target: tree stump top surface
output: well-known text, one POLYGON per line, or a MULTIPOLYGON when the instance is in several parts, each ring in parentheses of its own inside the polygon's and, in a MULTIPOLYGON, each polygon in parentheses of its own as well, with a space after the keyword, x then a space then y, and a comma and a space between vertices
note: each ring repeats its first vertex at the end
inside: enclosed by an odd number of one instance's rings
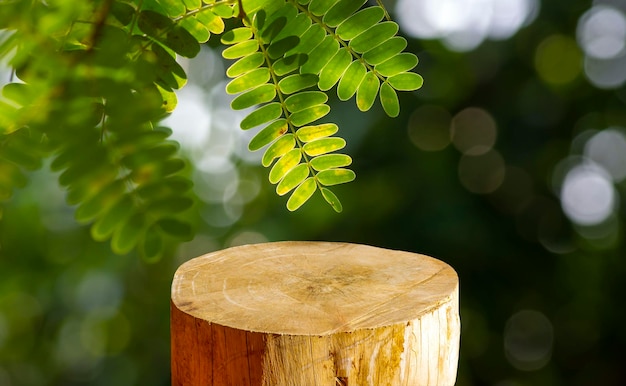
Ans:
POLYGON ((275 242, 234 247, 200 256, 181 265, 175 274, 172 286, 172 302, 182 311, 195 317, 224 326, 256 332, 297 335, 322 335, 381 327, 413 320, 450 300, 458 292, 458 276, 448 264, 424 255, 355 244, 322 242, 275 242))

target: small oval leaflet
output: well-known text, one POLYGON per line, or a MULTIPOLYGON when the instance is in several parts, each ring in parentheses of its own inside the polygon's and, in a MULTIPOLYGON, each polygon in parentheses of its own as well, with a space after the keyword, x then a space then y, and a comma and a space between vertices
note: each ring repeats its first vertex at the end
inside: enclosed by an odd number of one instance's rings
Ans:
POLYGON ((343 40, 351 40, 383 19, 385 12, 381 7, 373 6, 361 10, 351 16, 337 27, 336 32, 343 40))
POLYGON ((349 182, 354 180, 356 176, 352 170, 340 168, 335 169, 330 169, 319 172, 316 177, 320 184, 327 186, 330 186, 349 182))
POLYGON ((252 35, 252 30, 248 27, 239 27, 228 31, 223 34, 220 40, 222 44, 230 45, 242 42, 247 40, 251 38, 253 34, 252 35))
POLYGON ((380 100, 383 108, 387 115, 391 117, 395 117, 399 115, 399 102, 398 97, 394 89, 386 82, 381 85, 380 92, 380 100))
POLYGON ((258 150, 267 145, 271 143, 282 135, 286 133, 288 129, 288 125, 286 119, 279 119, 271 123, 256 134, 251 140, 248 147, 250 151, 254 151, 258 150))
POLYGON ((306 91, 296 94, 292 95, 285 99, 284 103, 289 112, 294 113, 303 110, 307 108, 325 103, 329 99, 326 93, 318 91, 306 91))
POLYGON ((380 84, 379 80, 375 73, 371 72, 368 72, 362 81, 357 90, 357 94, 356 98, 357 106, 360 111, 368 111, 372 107, 378 93, 380 84))
POLYGON ((389 59, 403 51, 407 46, 407 40, 400 36, 395 36, 379 45, 370 49, 363 54, 363 59, 368 63, 372 65, 376 65, 381 63, 389 59))
POLYGON ((296 133, 299 140, 303 142, 310 142, 314 140, 327 137, 337 133, 338 129, 337 125, 333 123, 327 123, 314 126, 306 126, 299 129, 296 133))
POLYGON ((355 12, 361 8, 361 6, 368 0, 340 0, 334 5, 324 14, 323 18, 323 22, 332 27, 336 27, 342 22, 355 12))
POLYGON ((399 27, 395 22, 387 21, 375 25, 357 36, 349 42, 349 46, 355 51, 361 53, 365 52, 372 48, 377 46, 393 37, 398 31, 399 27))
POLYGON ((262 161, 263 166, 268 167, 272 162, 275 159, 282 156, 293 149, 294 149, 296 143, 295 138, 293 134, 285 134, 273 143, 266 151, 263 156, 262 161))
POLYGON ((341 202, 333 192, 327 188, 321 187, 320 189, 322 194, 324 198, 331 206, 337 213, 339 213, 343 210, 341 202))
POLYGON ((326 154, 314 158, 310 161, 310 165, 317 171, 321 171, 334 168, 338 168, 348 166, 353 162, 350 156, 343 154, 326 154))
POLYGON ((330 111, 330 106, 324 104, 320 104, 322 105, 313 106, 302 110, 292 114, 289 118, 290 121, 294 126, 299 127, 313 122, 327 115, 330 111))
POLYGON ((287 205, 288 210, 293 211, 297 210, 300 207, 313 195, 316 190, 317 186, 314 178, 310 177, 297 187, 288 200, 287 205))
POLYGON ((415 67, 418 63, 418 59, 414 54, 405 52, 397 55, 386 61, 375 66, 375 71, 384 76, 389 77, 403 72, 408 71, 415 67))
POLYGON ((298 165, 302 157, 302 153, 300 149, 296 148, 291 150, 281 157, 274 165, 270 171, 269 176, 269 181, 273 184, 277 183, 292 169, 297 165, 298 165))
POLYGON ((226 59, 237 59, 245 56, 250 55, 258 51, 259 47, 257 40, 246 40, 227 48, 222 52, 222 56, 226 59))
POLYGON ((294 74, 286 77, 279 81, 278 85, 283 93, 287 94, 291 94, 305 89, 314 86, 318 81, 318 77, 313 74, 294 74))
POLYGON ((273 102, 259 108, 253 112, 243 119, 240 125, 241 129, 247 130, 265 123, 269 122, 278 118, 282 115, 282 108, 281 104, 277 102, 273 102))
POLYGON ((334 137, 329 138, 324 138, 315 140, 311 142, 306 143, 303 147, 303 149, 307 155, 312 156, 316 156, 332 152, 343 148, 347 144, 343 138, 334 137))
POLYGON ((318 74, 328 62, 337 52, 339 49, 339 44, 335 38, 329 35, 325 37, 323 41, 314 49, 309 54, 308 60, 301 68, 301 73, 307 73, 318 74))
POLYGON ((226 73, 228 77, 234 78, 247 72, 256 69, 264 63, 264 55, 260 52, 256 52, 252 54, 244 57, 240 59, 234 63, 227 69, 226 73))
POLYGON ((284 195, 295 188, 299 185, 308 177, 310 173, 308 165, 304 163, 302 163, 290 170, 278 184, 276 188, 277 194, 281 196, 284 195))
POLYGON ((359 61, 353 61, 350 65, 346 70, 344 74, 340 80, 337 90, 337 94, 340 100, 344 101, 350 99, 356 92, 359 87, 365 76, 367 71, 363 64, 359 61))
POLYGON ((226 92, 230 94, 234 94, 242 92, 253 88, 261 85, 267 82, 270 78, 270 73, 268 68, 263 67, 251 71, 230 81, 226 86, 226 92))
POLYGON ((402 91, 411 91, 416 90, 422 87, 423 83, 423 78, 419 74, 410 72, 401 73, 388 78, 388 82, 391 86, 397 90, 402 91))
POLYGON ((325 66, 320 73, 320 76, 318 84, 319 90, 326 91, 333 87, 344 73, 349 65, 352 63, 352 56, 346 48, 341 48, 325 66))
POLYGON ((235 110, 240 110, 254 106, 259 104, 266 103, 271 101, 275 98, 276 94, 276 87, 272 84, 264 84, 244 93, 236 97, 231 103, 231 107, 235 110))

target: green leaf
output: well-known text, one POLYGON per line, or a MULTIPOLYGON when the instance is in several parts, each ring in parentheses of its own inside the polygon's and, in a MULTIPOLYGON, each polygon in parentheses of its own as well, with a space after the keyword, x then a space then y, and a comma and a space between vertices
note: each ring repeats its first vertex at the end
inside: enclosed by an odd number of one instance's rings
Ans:
POLYGON ((276 59, 282 57, 287 52, 297 46, 300 40, 297 36, 290 36, 274 42, 267 48, 267 52, 268 56, 272 59, 276 59))
POLYGON ((182 0, 185 6, 188 10, 195 10, 200 8, 202 4, 202 0, 182 0))
POLYGON ((318 24, 313 24, 301 37, 300 35, 299 43, 286 53, 286 55, 290 55, 298 53, 302 53, 307 54, 310 52, 327 36, 325 30, 318 24))
POLYGON ((331 35, 325 37, 323 41, 314 49, 309 53, 308 60, 300 69, 301 73, 319 74, 324 67, 335 55, 339 50, 339 42, 331 35))
POLYGON ((251 113, 245 118, 242 121, 240 125, 241 129, 247 130, 265 123, 269 122, 278 118, 282 115, 282 105, 278 102, 274 102, 261 107, 251 113))
POLYGON ((258 150, 267 145, 271 143, 282 135, 288 131, 288 125, 286 119, 279 119, 271 123, 256 134, 251 140, 248 147, 250 151, 254 151, 258 150))
POLYGON ((293 211, 297 210, 300 207, 312 196, 316 189, 317 185, 314 178, 312 177, 307 179, 301 184, 297 187, 288 200, 287 205, 288 210, 293 211))
POLYGON ((186 10, 185 5, 182 1, 178 0, 155 0, 160 4, 162 9, 171 17, 176 17, 180 16, 184 14, 186 10))
POLYGON ((367 71, 364 65, 359 61, 354 61, 349 65, 340 81, 337 89, 337 93, 340 100, 344 101, 350 99, 357 91, 366 74, 367 71))
POLYGON ((318 85, 320 90, 325 91, 333 87, 344 73, 352 61, 352 56, 346 48, 341 48, 322 70, 320 74, 318 85))
POLYGON ((299 127, 308 124, 317 120, 327 115, 330 111, 330 106, 323 104, 321 105, 313 106, 302 110, 292 114, 289 118, 290 121, 294 126, 299 127))
POLYGON ((91 228, 91 234, 93 239, 97 241, 104 241, 108 239, 116 228, 118 226, 125 221, 133 212, 133 203, 131 197, 128 195, 124 195, 118 202, 105 212, 103 216, 98 219, 91 228))
POLYGON ((227 48, 222 52, 222 56, 226 59, 237 59, 246 56, 250 55, 258 51, 259 45, 256 40, 247 40, 236 44, 227 48))
POLYGON ((374 72, 368 72, 363 79, 357 90, 357 94, 356 98, 357 106, 360 111, 368 111, 372 106, 378 94, 380 83, 378 78, 374 72))
POLYGON ((391 117, 395 117, 399 115, 399 110, 400 110, 398 97, 394 89, 386 82, 381 85, 380 92, 380 100, 383 108, 387 115, 391 117))
POLYGON ((312 126, 306 126, 299 129, 296 133, 299 140, 303 142, 310 142, 318 139, 323 138, 330 136, 334 134, 338 131, 338 126, 333 123, 328 123, 312 126))
POLYGON ((193 205, 193 200, 187 197, 176 195, 178 196, 171 197, 150 203, 147 208, 151 215, 157 214, 177 214, 182 212, 192 207, 193 205))
POLYGON ((300 37, 311 25, 311 20, 307 14, 303 13, 299 13, 297 16, 288 18, 288 23, 283 29, 274 39, 282 39, 288 36, 295 36, 300 37))
POLYGON ((376 24, 381 21, 385 14, 385 12, 381 7, 373 6, 361 10, 351 16, 337 27, 335 32, 344 40, 350 40, 354 38, 376 24))
POLYGON ((272 84, 264 84, 240 95, 235 98, 231 103, 231 107, 235 110, 239 110, 251 107, 260 104, 272 101, 276 95, 276 86, 272 84))
POLYGON ((278 85, 281 90, 284 94, 291 94, 313 86, 318 82, 318 77, 313 74, 294 74, 286 77, 279 81, 278 85))
POLYGON ((179 21, 179 25, 189 32, 199 43, 204 43, 208 41, 210 37, 210 33, 206 26, 202 23, 196 18, 185 18, 179 21))
POLYGON ((136 213, 123 223, 117 226, 113 234, 111 242, 111 248, 114 253, 119 254, 125 254, 129 252, 137 245, 145 230, 145 216, 141 213, 136 213))
POLYGON ((240 28, 235 28, 227 31, 223 34, 220 40, 222 44, 231 45, 249 40, 253 35, 251 28, 247 27, 238 27, 240 28))
POLYGON ((311 13, 316 16, 320 16, 326 13, 334 4, 338 0, 312 0, 309 4, 308 8, 311 13))
POLYGON ((298 54, 294 55, 288 56, 278 59, 273 65, 273 70, 277 76, 283 76, 292 72, 301 67, 308 59, 307 55, 303 54, 298 54))
POLYGON ((228 77, 234 78, 245 73, 253 70, 257 68, 263 64, 265 60, 263 53, 258 52, 253 53, 253 54, 243 57, 234 63, 227 69, 226 73, 228 77))
POLYGON ((347 166, 352 163, 352 159, 348 155, 340 154, 326 154, 314 158, 310 161, 310 165, 317 171, 321 171, 334 168, 338 168, 347 166))
POLYGON ((292 95, 285 99, 284 103, 289 112, 294 113, 303 110, 307 108, 325 103, 329 99, 326 93, 318 91, 306 91, 296 94, 292 95))
POLYGON ((401 73, 390 77, 386 80, 394 89, 402 91, 411 91, 419 89, 423 84, 423 78, 418 74, 410 72, 405 73, 401 73))
POLYGON ((300 149, 296 148, 291 150, 281 157, 274 165, 270 171, 269 176, 269 181, 273 184, 277 183, 292 169, 299 164, 302 157, 302 153, 300 149))
POLYGON ((125 191, 125 184, 123 180, 116 180, 102 189, 97 193, 81 203, 75 213, 76 220, 80 222, 89 222, 102 213, 106 211, 116 203, 123 195, 125 191))
POLYGON ((324 14, 323 18, 323 22, 327 25, 331 27, 336 27, 350 16, 360 9, 367 0, 340 0, 334 5, 324 14))
POLYGON ((152 225, 147 229, 139 243, 139 253, 143 260, 149 263, 153 263, 159 261, 163 256, 164 250, 163 239, 156 226, 152 225))
POLYGON ((332 152, 343 148, 347 144, 343 138, 333 137, 329 138, 323 138, 319 139, 306 143, 303 147, 303 149, 307 155, 312 156, 316 156, 332 152))
POLYGON ((262 67, 263 68, 258 68, 244 74, 236 78, 229 82, 226 86, 226 92, 230 94, 234 94, 242 92, 259 86, 268 82, 270 78, 270 72, 268 68, 262 67))
POLYGON ((284 177, 278 184, 276 188, 277 195, 283 196, 295 188, 303 182, 309 175, 309 169, 308 165, 303 163, 298 165, 289 171, 284 177))
POLYGON ((295 138, 293 134, 285 134, 273 143, 266 151, 262 159, 262 166, 268 167, 273 161, 275 159, 282 156, 293 149, 296 144, 295 138))
POLYGON ((418 63, 418 59, 414 54, 410 53, 401 53, 384 62, 379 64, 375 66, 375 71, 384 76, 389 77, 408 71, 415 67, 418 63))
POLYGON ((156 224, 160 229, 163 232, 170 236, 175 237, 182 240, 189 240, 193 237, 193 232, 190 225, 186 223, 176 219, 170 218, 163 218, 156 222, 156 224))
POLYGON ((178 176, 172 176, 155 181, 141 186, 135 191, 142 200, 151 201, 155 201, 169 197, 173 195, 178 195, 183 194, 192 188, 192 183, 188 179, 178 176))
POLYGON ((217 6, 211 9, 213 10, 204 10, 195 14, 195 18, 203 25, 213 34, 221 34, 223 31, 224 33, 225 25, 222 17, 231 17, 229 16, 225 16, 219 14, 217 6))
POLYGON ((375 25, 354 38, 349 42, 349 46, 355 51, 359 53, 365 52, 392 38, 398 31, 399 27, 395 22, 387 21, 375 25))
POLYGON ((337 213, 339 213, 343 210, 341 202, 333 192, 327 188, 321 187, 320 189, 323 197, 331 206, 337 213))
POLYGON ((330 169, 319 172, 316 177, 320 184, 327 186, 330 186, 349 182, 354 180, 356 176, 352 170, 340 168, 335 169, 330 169))
POLYGON ((395 36, 379 45, 370 49, 363 54, 363 59, 368 63, 372 65, 376 65, 381 63, 389 59, 403 51, 407 47, 407 42, 404 38, 399 36, 395 36))

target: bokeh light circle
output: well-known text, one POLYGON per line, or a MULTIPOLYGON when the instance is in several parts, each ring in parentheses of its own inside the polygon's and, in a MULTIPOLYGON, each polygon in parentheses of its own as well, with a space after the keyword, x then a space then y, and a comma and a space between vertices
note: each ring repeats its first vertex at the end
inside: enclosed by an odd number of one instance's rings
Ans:
POLYGON ((613 213, 616 203, 616 199, 615 190, 609 174, 600 166, 591 162, 585 162, 573 167, 566 175, 561 187, 560 197, 563 210, 567 217, 572 221, 580 225, 595 225, 603 222, 613 213))
POLYGON ((549 320, 543 313, 533 310, 522 310, 511 316, 506 324, 504 332, 504 346, 506 358, 515 368, 525 371, 530 371, 537 370, 545 366, 551 358, 553 342, 553 329, 552 324, 549 320))
POLYGON ((623 52, 626 45, 626 16, 619 10, 610 6, 598 5, 593 7, 580 17, 577 28, 577 37, 580 45, 584 52, 590 57, 598 59, 610 59, 615 58, 623 52))
POLYGON ((603 167, 611 176, 615 182, 621 182, 626 176, 626 137, 621 129, 617 128, 610 128, 599 132, 589 139, 585 145, 584 152, 585 156, 603 167))
POLYGON ((486 153, 478 156, 465 155, 460 159, 458 171, 461 184, 472 193, 485 194, 491 193, 500 187, 504 180, 506 167, 504 160, 500 154, 496 150, 491 150, 486 153))
POLYGON ((485 110, 478 108, 467 108, 453 116, 451 128, 451 135, 453 144, 461 153, 469 155, 480 155, 489 151, 495 143, 497 135, 496 123, 492 116, 485 110))

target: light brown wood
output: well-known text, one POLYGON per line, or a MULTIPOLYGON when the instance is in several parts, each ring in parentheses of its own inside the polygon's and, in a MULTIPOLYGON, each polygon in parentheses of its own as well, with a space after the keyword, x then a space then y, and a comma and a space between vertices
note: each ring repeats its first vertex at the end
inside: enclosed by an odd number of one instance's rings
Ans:
POLYGON ((428 256, 355 244, 316 242, 277 242, 236 247, 198 257, 183 264, 176 272, 172 286, 172 385, 293 386, 383 386, 450 386, 455 384, 459 348, 458 277, 450 266, 428 256))

